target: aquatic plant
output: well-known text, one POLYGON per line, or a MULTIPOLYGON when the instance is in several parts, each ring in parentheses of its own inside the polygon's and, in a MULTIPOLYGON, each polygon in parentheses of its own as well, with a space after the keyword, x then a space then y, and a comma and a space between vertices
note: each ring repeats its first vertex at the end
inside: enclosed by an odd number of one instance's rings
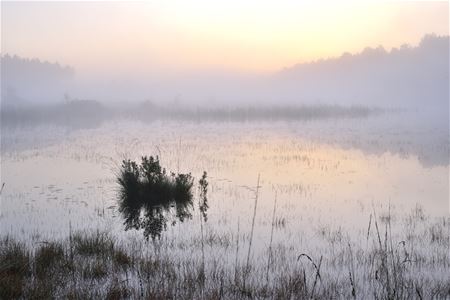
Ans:
MULTIPOLYGON (((117 181, 120 187, 119 198, 119 211, 124 215, 126 230, 133 228, 137 230, 142 229, 145 237, 150 237, 153 239, 160 236, 162 231, 166 229, 169 216, 174 211, 175 218, 181 222, 192 217, 191 211, 192 205, 192 188, 195 180, 191 174, 173 173, 167 174, 166 169, 162 167, 158 156, 143 156, 140 164, 130 160, 123 160, 117 181)), ((175 224, 176 220, 171 223, 175 224)))
POLYGON ((118 178, 118 182, 120 186, 120 192, 121 204, 127 204, 138 203, 144 205, 163 205, 171 203, 173 201, 177 202, 189 200, 193 197, 191 191, 194 179, 191 174, 172 173, 168 176, 164 167, 162 168, 158 157, 149 156, 151 157, 144 156, 139 166, 135 161, 127 160, 123 160, 120 172, 118 178))
POLYGON ((207 197, 207 191, 208 187, 207 174, 208 173, 204 172, 201 179, 199 181, 199 190, 200 194, 199 201, 199 208, 202 215, 204 221, 206 222, 207 220, 207 210, 209 207, 207 197))

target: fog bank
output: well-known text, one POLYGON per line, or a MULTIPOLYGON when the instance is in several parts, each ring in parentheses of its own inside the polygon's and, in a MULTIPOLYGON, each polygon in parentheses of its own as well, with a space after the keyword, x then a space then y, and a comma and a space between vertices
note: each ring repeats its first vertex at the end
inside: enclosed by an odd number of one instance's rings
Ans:
POLYGON ((388 51, 381 47, 375 48, 366 48, 362 52, 354 54, 345 53, 339 57, 298 64, 271 74, 243 74, 214 70, 202 70, 179 73, 173 71, 147 70, 134 73, 113 72, 90 74, 78 72, 76 66, 62 66, 63 62, 53 63, 3 54, 1 61, 1 83, 2 106, 17 106, 56 103, 77 99, 89 99, 111 104, 150 101, 159 105, 176 106, 229 107, 255 105, 308 105, 312 104, 353 105, 362 105, 382 107, 431 107, 448 108, 449 88, 449 36, 442 37, 427 34, 417 46, 406 45, 388 51))

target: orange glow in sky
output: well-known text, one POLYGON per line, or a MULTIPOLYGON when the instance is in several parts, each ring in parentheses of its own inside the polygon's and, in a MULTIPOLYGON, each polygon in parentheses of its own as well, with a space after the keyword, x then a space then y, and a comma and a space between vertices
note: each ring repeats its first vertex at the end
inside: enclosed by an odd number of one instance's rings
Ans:
POLYGON ((27 57, 36 57, 72 65, 79 69, 92 70, 142 70, 163 68, 171 70, 219 69, 249 72, 262 72, 273 71, 302 62, 341 55, 344 52, 359 52, 368 46, 373 47, 381 45, 388 49, 407 43, 416 45, 425 33, 448 35, 448 2, 360 2, 269 1, 154 1, 144 2, 46 2, 26 3, 14 2, 2 3, 2 53, 12 53, 27 57))

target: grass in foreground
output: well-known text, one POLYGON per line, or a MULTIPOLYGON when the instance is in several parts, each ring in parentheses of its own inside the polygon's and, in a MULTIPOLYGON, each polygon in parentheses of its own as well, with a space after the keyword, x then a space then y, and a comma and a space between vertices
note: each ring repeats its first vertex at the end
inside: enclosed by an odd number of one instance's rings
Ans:
POLYGON ((235 242, 233 236, 218 236, 212 231, 205 236, 206 261, 201 260, 200 243, 179 244, 171 239, 151 242, 140 241, 120 242, 110 234, 102 232, 77 233, 64 240, 45 242, 27 246, 8 236, 0 238, 0 299, 177 299, 329 299, 333 298, 356 299, 445 299, 450 297, 450 280, 446 275, 450 267, 448 226, 448 218, 432 222, 426 219, 407 219, 406 226, 412 230, 407 232, 405 240, 398 242, 391 237, 389 221, 378 224, 379 218, 370 218, 366 241, 360 245, 349 241, 332 239, 329 248, 325 247, 318 253, 298 253, 294 256, 281 244, 277 244, 268 250, 273 258, 269 266, 260 261, 267 261, 265 257, 258 257, 247 265, 244 258, 232 255, 240 248, 237 241, 248 242, 243 234, 235 242), (229 261, 221 254, 213 254, 219 249, 231 257, 229 261))

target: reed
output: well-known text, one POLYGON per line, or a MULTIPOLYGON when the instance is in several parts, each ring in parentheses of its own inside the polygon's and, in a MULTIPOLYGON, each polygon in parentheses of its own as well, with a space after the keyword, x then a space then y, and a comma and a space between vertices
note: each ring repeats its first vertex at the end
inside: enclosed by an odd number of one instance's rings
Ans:
MULTIPOLYGON (((407 241, 399 242, 397 248, 389 232, 389 226, 381 233, 378 219, 374 218, 373 224, 379 229, 368 237, 375 243, 368 249, 363 245, 343 243, 341 249, 337 243, 334 256, 325 248, 313 256, 306 253, 299 254, 297 261, 306 263, 290 264, 292 257, 280 246, 271 249, 278 259, 270 262, 277 264, 269 269, 273 274, 267 283, 267 266, 249 262, 250 267, 240 269, 237 258, 229 265, 219 256, 209 255, 208 263, 196 258, 199 252, 189 248, 192 255, 185 256, 173 255, 177 252, 167 241, 161 242, 163 250, 156 252, 148 242, 137 242, 120 243, 108 232, 74 232, 73 237, 73 259, 71 252, 70 238, 25 245, 9 237, 0 238, 0 299, 24 299, 49 298, 90 299, 95 298, 108 299, 153 299, 157 298, 208 299, 297 299, 364 298, 389 299, 445 299, 449 297, 448 278, 428 280, 425 273, 418 277, 416 271, 428 268, 438 270, 448 268, 448 252, 441 262, 435 254, 422 257, 416 252, 410 253, 406 251, 407 241), (331 266, 335 261, 339 274, 348 267, 347 276, 336 276, 331 266), (338 250, 342 250, 342 261, 338 250)), ((425 230, 421 236, 425 246, 431 242, 431 231, 425 230)), ((239 254, 240 222, 238 221, 236 246, 229 249, 239 254)), ((434 226, 447 226, 446 223, 438 222, 434 224, 426 224, 428 229, 434 226)), ((204 251, 212 251, 218 244, 205 245, 204 251)), ((448 247, 446 241, 440 246, 448 247)))
POLYGON ((269 282, 269 272, 272 256, 272 247, 273 235, 275 224, 275 218, 277 202, 277 191, 275 194, 273 212, 272 216, 271 229, 270 240, 269 244, 268 255, 268 259, 266 275, 266 281, 269 282))
POLYGON ((260 174, 258 174, 257 185, 256 184, 255 197, 254 208, 253 213, 251 230, 247 256, 246 267, 245 273, 249 273, 250 261, 251 249, 252 245, 254 230, 255 221, 256 217, 257 206, 259 193, 260 184, 260 174))

